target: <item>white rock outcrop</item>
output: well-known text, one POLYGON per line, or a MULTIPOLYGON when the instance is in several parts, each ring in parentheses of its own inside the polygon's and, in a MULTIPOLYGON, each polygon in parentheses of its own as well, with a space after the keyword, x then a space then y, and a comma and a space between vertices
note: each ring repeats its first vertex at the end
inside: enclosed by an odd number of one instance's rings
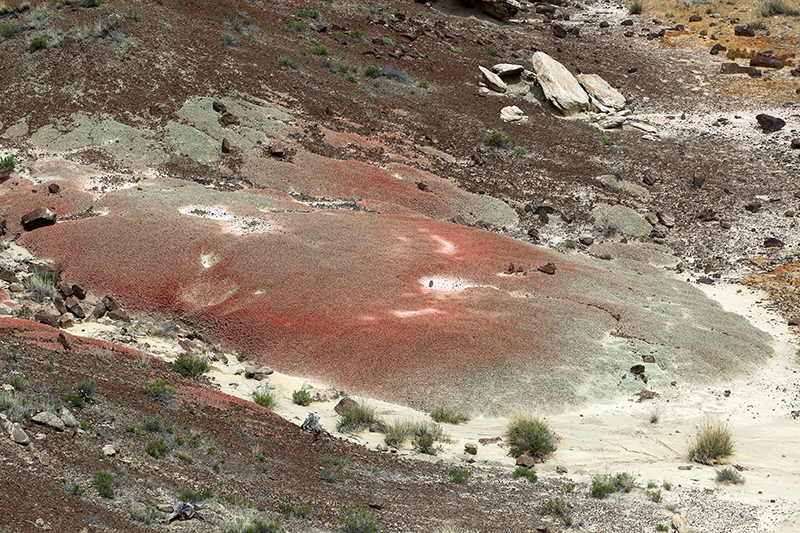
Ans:
POLYGON ((588 95, 574 76, 560 63, 543 52, 536 52, 532 58, 534 71, 545 96, 564 116, 570 116, 588 110, 590 106, 590 100, 588 95))

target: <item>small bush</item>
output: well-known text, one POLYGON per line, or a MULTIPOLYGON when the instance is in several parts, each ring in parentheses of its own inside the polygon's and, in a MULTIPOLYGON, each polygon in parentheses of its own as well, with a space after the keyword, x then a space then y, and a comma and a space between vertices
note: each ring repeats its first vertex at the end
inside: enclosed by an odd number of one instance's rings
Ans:
POLYGON ((725 468, 720 470, 715 470, 716 474, 716 480, 718 483, 741 484, 745 482, 745 478, 737 470, 729 468, 725 468))
POLYGON ((655 526, 655 530, 661 532, 665 532, 669 531, 669 527, 663 524, 660 523, 655 526))
POLYGON ((238 533, 282 533, 286 530, 276 522, 266 523, 257 518, 253 518, 251 524, 244 526, 240 529, 238 529, 238 533))
POLYGON ((659 422, 660 416, 658 411, 656 410, 651 413, 649 420, 651 424, 656 424, 659 422))
POLYGON ((152 433, 161 433, 166 432, 171 434, 175 429, 169 420, 158 415, 151 419, 145 418, 143 420, 143 429, 152 433))
POLYGON ((372 78, 376 78, 380 76, 381 74, 381 69, 378 67, 373 65, 369 65, 364 69, 364 73, 367 77, 372 78))
POLYGON ((471 479, 473 475, 470 470, 460 468, 456 466, 449 467, 448 473, 450 477, 450 482, 457 484, 465 484, 471 479))
POLYGON ((534 469, 523 466, 518 466, 513 473, 513 478, 518 479, 522 477, 526 479, 531 483, 534 483, 538 481, 538 477, 534 469))
POLYGON ((663 488, 667 491, 671 491, 672 487, 671 483, 664 481, 663 484, 663 488))
POLYGON ((137 12, 131 11, 129 11, 126 15, 127 18, 135 22, 139 22, 142 20, 142 16, 137 12))
POLYGON ((383 37, 382 40, 383 45, 388 46, 394 46, 395 42, 391 39, 386 37, 383 37))
POLYGON ((712 461, 727 457, 733 454, 734 450, 732 431, 728 424, 716 421, 707 420, 703 425, 698 428, 694 443, 690 446, 688 455, 690 460, 699 463, 709 465, 712 461))
POLYGON ((511 456, 518 457, 527 452, 531 456, 536 460, 542 462, 550 455, 556 451, 557 447, 556 443, 557 439, 555 435, 550 429, 547 423, 537 418, 522 417, 511 422, 508 427, 508 438, 511 446, 510 450, 511 456))
POLYGON ((335 483, 338 479, 338 475, 345 466, 345 462, 343 458, 331 456, 326 454, 323 461, 329 466, 322 469, 320 475, 323 480, 329 483, 335 483))
POLYGON ((454 53, 459 54, 463 53, 463 50, 460 48, 454 47, 450 45, 449 44, 446 48, 450 51, 454 53))
POLYGON ((660 489, 658 490, 650 491, 646 491, 646 494, 649 499, 656 503, 657 503, 661 502, 662 498, 662 493, 660 489))
POLYGON ((185 488, 180 489, 179 494, 179 500, 186 502, 198 502, 213 496, 213 491, 210 487, 206 487, 206 488, 198 490, 191 489, 185 488))
POLYGON ((42 37, 34 37, 29 43, 28 49, 31 54, 39 50, 47 47, 47 40, 42 37))
POLYGON ((626 472, 616 473, 613 479, 613 487, 615 491, 629 493, 632 489, 634 485, 634 476, 626 472))
POLYGON ((416 452, 431 455, 435 455, 443 448, 440 446, 436 446, 434 437, 428 433, 423 433, 425 434, 415 436, 412 442, 412 447, 416 452))
POLYGON ((488 46, 486 50, 488 55, 493 56, 493 57, 498 55, 499 51, 495 46, 491 45, 489 46, 488 46))
POLYGON ((468 421, 469 417, 462 413, 453 411, 445 408, 439 408, 434 410, 429 414, 434 421, 441 423, 459 424, 468 421))
POLYGON ((795 16, 800 15, 800 11, 790 6, 781 0, 769 0, 759 5, 759 14, 763 17, 767 18, 776 15, 786 15, 795 16))
POLYGON ((74 482, 70 489, 70 493, 74 495, 79 497, 85 493, 85 489, 79 484, 74 482))
POLYGON ((316 55, 321 56, 327 56, 330 54, 329 53, 326 46, 321 44, 312 47, 311 52, 316 55))
POLYGON ((377 533, 379 529, 376 522, 374 514, 365 508, 353 509, 347 509, 346 515, 340 519, 336 531, 343 533, 377 533))
POLYGON ((284 67, 289 68, 294 70, 298 70, 299 69, 299 65, 294 61, 288 58, 282 57, 278 59, 278 65, 284 67))
POLYGON ((113 499, 115 496, 113 475, 107 471, 101 470, 94 473, 94 485, 97 490, 99 495, 103 498, 109 499, 113 499))
POLYGON ((32 275, 28 281, 28 290, 35 294, 43 297, 52 299, 57 296, 57 291, 56 284, 60 281, 60 277, 55 273, 43 270, 38 268, 34 268, 32 274, 32 275))
POLYGON ((18 373, 13 372, 8 376, 6 378, 6 382, 13 387, 16 391, 21 392, 25 390, 27 386, 26 381, 23 375, 18 373))
POLYGON ((0 159, 0 171, 14 170, 16 164, 15 159, 13 155, 9 155, 0 159))
POLYGON ((312 402, 312 398, 309 392, 304 389, 293 391, 292 395, 292 399, 293 403, 303 406, 308 406, 312 402))
POLYGON ((421 88, 428 89, 429 87, 429 83, 426 81, 420 81, 419 80, 418 85, 421 88))
POLYGON ((260 387, 251 393, 251 396, 254 402, 261 406, 269 409, 273 409, 277 404, 277 400, 274 393, 266 385, 261 387, 260 387))
POLYGON ((151 507, 145 507, 144 509, 136 508, 130 508, 130 519, 134 521, 140 522, 149 525, 156 521, 157 515, 156 510, 151 507))
POLYGON ((381 70, 381 75, 386 78, 391 79, 397 82, 402 84, 407 85, 413 84, 413 80, 406 70, 399 69, 393 65, 388 65, 381 70))
POLYGON ((492 147, 500 148, 510 150, 515 148, 517 144, 516 140, 498 131, 492 131, 484 140, 485 144, 492 147))
POLYGON ((287 515, 293 514, 299 518, 305 518, 310 512, 310 505, 303 505, 295 504, 287 502, 283 502, 278 505, 279 510, 282 514, 287 515))
POLYGON ((755 20, 757 21, 752 21, 747 23, 746 25, 747 29, 756 30, 762 30, 766 28, 766 25, 763 20, 755 20))
MULTIPOLYGON (((16 37, 19 33, 19 27, 11 23, 8 23, 0 25, 0 38, 6 39, 10 39, 16 37)), ((1 167, 0 170, 4 170, 1 167)))
POLYGON ((573 506, 560 498, 549 500, 542 505, 535 508, 536 512, 542 516, 547 515, 554 516, 561 520, 565 526, 569 526, 572 524, 573 514, 573 506))
POLYGON ((207 372, 210 368, 210 364, 206 358, 192 355, 187 353, 180 353, 176 359, 172 363, 172 368, 181 375, 185 377, 193 377, 201 375, 207 372))
POLYGON ((151 441, 147 443, 146 449, 147 453, 154 458, 158 459, 166 455, 168 451, 168 447, 163 437, 160 437, 151 441))
POLYGON ((337 429, 341 432, 359 432, 377 420, 377 416, 374 407, 366 404, 356 404, 345 410, 337 424, 337 429))
POLYGON ((606 475, 598 476, 593 477, 592 484, 590 491, 591 496, 598 499, 603 499, 614 491, 613 481, 610 476, 606 475))
POLYGON ((168 386, 169 382, 167 379, 157 378, 152 382, 145 382, 144 385, 147 391, 148 396, 154 401, 164 406, 170 406, 173 398, 176 393, 176 389, 168 386))
POLYGON ((600 144, 604 146, 608 146, 613 145, 613 141, 610 136, 606 135, 601 136, 600 144))
POLYGON ((319 17, 319 13, 317 9, 313 8, 308 8, 306 9, 302 9, 298 11, 297 16, 300 18, 311 18, 316 19, 319 17))
POLYGON ((351 31, 351 35, 356 38, 360 40, 364 38, 366 33, 362 30, 358 29, 351 31))
POLYGON ((223 45, 228 46, 232 46, 236 45, 236 38, 232 35, 228 33, 223 33, 220 38, 223 45))
POLYGON ((629 7, 629 14, 641 14, 643 11, 643 2, 640 0, 632 0, 632 1, 629 7))

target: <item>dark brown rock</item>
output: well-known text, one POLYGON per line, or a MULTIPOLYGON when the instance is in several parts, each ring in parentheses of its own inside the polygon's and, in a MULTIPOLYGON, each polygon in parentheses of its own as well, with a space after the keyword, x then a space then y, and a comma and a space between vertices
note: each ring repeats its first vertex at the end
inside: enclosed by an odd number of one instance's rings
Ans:
POLYGON ((605 21, 601 21, 599 25, 600 28, 607 28, 611 25, 607 22, 605 21))
POLYGON ((58 183, 50 183, 48 186, 48 191, 52 194, 56 194, 60 191, 60 187, 58 183))
POLYGON ((710 53, 712 55, 717 55, 721 52, 725 52, 727 49, 724 45, 720 44, 716 44, 711 48, 710 53))
POLYGON ((468 3, 492 16, 501 20, 507 20, 514 17, 522 6, 515 0, 467 0, 468 3))
POLYGON ((767 237, 769 238, 765 238, 763 245, 764 247, 773 248, 780 248, 784 246, 784 243, 780 240, 776 238, 772 237, 767 237))
POLYGON ((516 466, 523 466, 529 468, 535 468, 535 462, 534 458, 528 455, 522 455, 516 459, 516 466))
POLYGON ((721 64, 721 74, 747 74, 752 76, 755 75, 760 76, 760 71, 754 67, 745 66, 741 66, 734 62, 730 62, 721 64))
POLYGON ((359 407, 358 402, 348 397, 344 397, 334 406, 334 410, 337 414, 342 415, 349 409, 359 407))
POLYGON ((621 22, 621 26, 631 26, 634 24, 633 20, 629 19, 627 19, 621 22))
POLYGON ((214 100, 212 104, 213 110, 216 112, 223 114, 227 112, 227 108, 226 107, 223 103, 218 100, 214 100))
POLYGON ((58 327, 59 317, 43 311, 41 311, 35 314, 35 321, 54 327, 58 327))
POLYGON ((630 372, 634 375, 639 375, 644 374, 645 370, 645 366, 642 364, 639 364, 635 365, 630 368, 630 372))
POLYGON ((8 269, 4 269, 0 270, 0 280, 4 281, 8 283, 20 283, 15 273, 8 269))
POLYGON ((71 288, 73 295, 80 300, 82 300, 86 298, 86 291, 82 286, 77 284, 73 284, 71 288))
POLYGON ((705 179, 706 178, 695 176, 694 175, 692 182, 693 187, 696 188, 700 189, 704 185, 705 179))
POLYGON ((222 153, 226 153, 226 154, 231 152, 231 149, 230 144, 227 138, 224 138, 222 142, 221 149, 222 153))
POLYGON ((106 306, 107 311, 112 311, 121 309, 121 307, 111 295, 107 295, 102 299, 102 303, 106 306))
POLYGON ((785 126, 785 121, 777 117, 761 113, 763 114, 756 115, 756 120, 764 133, 769 133, 774 132, 779 130, 785 126))
POLYGON ((68 283, 64 281, 63 281, 58 284, 58 288, 64 298, 74 295, 73 294, 72 286, 68 283))
POLYGON ((746 211, 753 213, 757 213, 763 205, 759 202, 757 201, 746 204, 744 207, 746 211))
POLYGON ((567 468, 562 465, 557 465, 556 468, 556 472, 561 475, 567 474, 568 472, 567 468))
POLYGON ((800 149, 800 138, 794 138, 796 139, 792 139, 790 145, 792 149, 800 149))
POLYGON ((790 318, 787 323, 790 326, 800 326, 800 317, 792 317, 794 318, 790 318))
POLYGON ((547 4, 537 4, 535 7, 535 12, 538 14, 551 14, 555 13, 555 7, 551 5, 547 4))
POLYGON ((702 21, 702 17, 699 15, 691 15, 688 20, 690 22, 700 22, 702 21))
POLYGON ((129 323, 130 319, 126 312, 122 309, 116 309, 108 311, 107 316, 113 320, 117 320, 129 323))
POLYGON ((578 239, 579 243, 586 246, 590 246, 592 245, 594 241, 593 237, 587 236, 583 236, 578 239))
POLYGON ((230 113, 224 113, 220 118, 220 122, 224 125, 228 126, 229 125, 234 125, 239 123, 238 117, 230 113))
POLYGON ((553 275, 557 269, 556 265, 554 263, 550 262, 546 264, 538 267, 537 266, 537 270, 544 273, 549 275, 553 275))
POLYGON ((22 216, 21 221, 23 228, 28 231, 55 224, 57 217, 56 213, 44 207, 40 207, 22 216))
POLYGON ((560 38, 565 38, 567 34, 567 33, 566 29, 562 26, 558 24, 554 24, 552 28, 553 34, 555 37, 560 38))
POLYGON ((734 33, 736 36, 749 37, 755 37, 755 31, 744 26, 734 26, 734 33))
POLYGON ((651 354, 645 354, 647 355, 642 355, 643 364, 644 363, 655 363, 655 357, 651 354))
POLYGON ((751 58, 749 64, 752 67, 756 67, 776 69, 782 69, 784 65, 783 61, 775 58, 761 57, 760 56, 751 58))
POLYGON ((64 301, 61 297, 57 297, 53 299, 54 306, 56 307, 56 308, 62 315, 68 312, 69 312, 66 306, 64 301))
POLYGON ((65 301, 65 305, 70 312, 78 318, 84 319, 86 315, 80 303, 76 298, 72 297, 68 297, 65 301))
POLYGON ((800 77, 800 68, 796 68, 791 70, 790 71, 791 76, 798 77, 800 77))
POLYGON ((93 319, 98 319, 105 315, 106 311, 106 307, 102 302, 98 302, 95 306, 91 313, 91 317, 95 318, 93 319))
POLYGON ((275 142, 270 146, 269 150, 271 155, 275 157, 283 157, 285 153, 285 149, 283 143, 279 142, 275 142))

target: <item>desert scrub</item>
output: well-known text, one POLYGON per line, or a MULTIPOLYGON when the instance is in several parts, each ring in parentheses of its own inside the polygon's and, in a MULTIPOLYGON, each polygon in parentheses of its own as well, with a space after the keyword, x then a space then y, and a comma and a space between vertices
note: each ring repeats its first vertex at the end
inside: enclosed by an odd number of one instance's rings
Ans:
POLYGON ((158 415, 151 419, 145 418, 143 420, 143 429, 148 432, 153 433, 173 433, 174 428, 171 422, 163 417, 158 415))
POLYGON ((28 401, 24 398, 18 398, 8 394, 0 395, 0 412, 4 412, 12 422, 18 422, 31 416, 31 409, 28 404, 28 401))
POLYGON ((16 164, 15 159, 13 155, 9 155, 0 159, 0 171, 9 171, 14 170, 16 164))
POLYGON ((650 491, 646 491, 646 494, 649 499, 654 502, 657 503, 661 502, 662 498, 662 493, 660 489, 656 490, 650 491))
POLYGON ((278 505, 279 512, 285 515, 293 515, 299 518, 304 518, 308 516, 311 510, 310 506, 305 504, 292 503, 288 502, 283 502, 278 505))
POLYGON ((94 380, 90 380, 77 383, 74 391, 68 393, 63 397, 64 401, 68 402, 77 408, 83 408, 87 403, 91 403, 96 389, 94 380))
POLYGON ((186 502, 198 502, 204 500, 213 496, 213 490, 209 487, 205 487, 207 488, 199 489, 183 488, 179 490, 179 500, 186 502))
POLYGON ((473 474, 470 470, 460 468, 456 466, 453 466, 448 469, 448 474, 450 478, 450 483, 461 484, 465 484, 471 479, 473 474))
POLYGON ((551 430, 546 422, 534 417, 520 417, 510 423, 507 430, 507 435, 511 446, 510 450, 511 456, 518 457, 526 453, 537 461, 542 462, 557 449, 557 437, 551 430))
POLYGON ((313 401, 311 396, 309 392, 304 389, 303 389, 292 392, 292 399, 293 403, 303 406, 308 406, 313 401))
POLYGON ((606 135, 603 135, 600 140, 601 145, 605 146, 609 146, 613 144, 613 141, 610 136, 606 135))
POLYGON ((253 518, 249 524, 242 518, 236 518, 223 524, 221 530, 225 533, 282 533, 286 531, 279 523, 275 522, 266 523, 257 518, 253 518))
POLYGON ((498 55, 499 51, 495 46, 491 45, 489 46, 488 46, 486 50, 487 54, 493 57, 498 55))
POLYGON ((35 52, 42 49, 47 48, 47 40, 42 37, 34 37, 29 42, 28 49, 31 54, 35 52))
POLYGON ((621 492, 630 493, 634 485, 634 476, 627 472, 621 472, 613 475, 613 485, 614 491, 621 492))
POLYGON ((272 410, 277 404, 277 400, 274 393, 270 390, 268 386, 265 385, 255 390, 250 394, 254 402, 261 406, 272 410))
POLYGON ((492 131, 488 132, 484 132, 486 136, 484 142, 487 146, 510 150, 514 149, 517 145, 516 140, 498 131, 492 131))
POLYGON ((430 415, 433 420, 439 423, 459 424, 468 421, 469 417, 465 414, 442 407, 431 411, 430 415))
POLYGON ((751 21, 746 24, 746 28, 752 30, 761 30, 766 28, 766 24, 761 20, 757 20, 755 21, 751 21))
POLYGON ((299 69, 299 65, 294 61, 288 58, 282 57, 278 59, 278 65, 284 67, 289 68, 294 70, 298 70, 299 69))
POLYGON ((603 499, 614 491, 613 481, 610 475, 603 475, 601 476, 594 476, 592 480, 592 484, 590 489, 590 493, 593 498, 603 499))
POLYGON ((300 9, 297 14, 298 18, 311 18, 316 19, 319 17, 319 13, 317 9, 308 7, 310 8, 300 9))
POLYGON ((172 368, 181 375, 185 377, 192 377, 202 375, 210 369, 210 365, 207 359, 203 357, 197 356, 182 352, 177 357, 171 364, 172 368))
POLYGON ((137 507, 132 507, 129 512, 129 516, 132 521, 140 522, 146 525, 150 525, 152 523, 156 521, 157 515, 156 510, 151 507, 147 506, 143 508, 137 507))
POLYGON ((32 293, 41 297, 52 299, 56 297, 57 293, 56 284, 60 282, 60 277, 55 273, 38 268, 34 268, 31 276, 28 281, 28 290, 32 293))
POLYGON ((573 506, 560 498, 549 500, 542 505, 535 508, 535 511, 542 516, 549 515, 557 517, 564 525, 569 527, 572 523, 573 517, 573 506))
POLYGON ((168 447, 163 437, 160 437, 149 442, 146 446, 146 451, 152 458, 158 459, 167 455, 168 451, 168 447))
POLYGON ((527 479, 530 483, 534 483, 538 481, 538 477, 534 469, 523 466, 518 466, 513 473, 513 478, 516 479, 523 478, 527 479))
POLYGON ((800 11, 797 10, 781 0, 769 0, 759 5, 759 14, 763 17, 770 17, 776 15, 788 15, 795 16, 800 15, 800 11))
POLYGON ((12 386, 16 391, 21 392, 25 390, 27 385, 24 376, 16 371, 12 371, 5 379, 6 383, 12 386))
POLYGON ((111 499, 115 498, 114 481, 114 476, 108 471, 101 470, 94 473, 93 480, 94 478, 93 484, 102 498, 111 499))
POLYGON ((441 426, 437 424, 432 424, 424 420, 415 421, 408 419, 400 419, 388 423, 385 428, 384 435, 384 439, 387 445, 397 448, 410 438, 416 439, 426 435, 432 438, 431 444, 436 441, 445 440, 444 432, 441 426))
POLYGON ((717 421, 707 420, 698 428, 695 439, 688 452, 689 460, 703 464, 710 465, 712 461, 727 457, 734 453, 734 446, 733 442, 732 431, 729 424, 717 421))
POLYGON ((737 471, 733 469, 729 468, 723 468, 725 469, 715 470, 716 476, 716 480, 718 483, 741 484, 745 482, 745 478, 737 471))
POLYGON ((351 508, 347 510, 345 517, 340 518, 336 531, 340 533, 378 533, 379 529, 376 522, 374 514, 367 509, 363 508, 355 509, 351 508))
POLYGON ((629 14, 641 14, 643 11, 643 4, 642 0, 632 0, 629 7, 629 14))
POLYGON ((364 73, 367 77, 372 78, 376 78, 380 76, 381 74, 381 69, 378 67, 373 65, 369 65, 364 69, 364 73))
POLYGON ((338 479, 338 474, 344 469, 345 463, 344 459, 326 454, 324 457, 324 463, 329 466, 322 468, 320 475, 323 480, 329 483, 335 483, 338 479))
POLYGON ((337 426, 337 430, 341 432, 359 432, 377 420, 376 410, 373 406, 366 404, 355 404, 346 409, 340 416, 337 426))
POLYGON ((153 381, 144 383, 145 388, 150 399, 164 406, 170 406, 173 398, 176 393, 176 389, 169 387, 169 380, 161 378, 157 378, 153 381))
MULTIPOLYGON (((19 27, 16 25, 11 23, 8 23, 0 25, 0 38, 5 39, 11 39, 15 37, 19 34, 19 27)), ((0 168, 0 171, 5 169, 0 168)))
POLYGON ((319 56, 327 56, 330 54, 329 53, 326 46, 321 44, 319 44, 312 47, 311 50, 312 53, 319 56))

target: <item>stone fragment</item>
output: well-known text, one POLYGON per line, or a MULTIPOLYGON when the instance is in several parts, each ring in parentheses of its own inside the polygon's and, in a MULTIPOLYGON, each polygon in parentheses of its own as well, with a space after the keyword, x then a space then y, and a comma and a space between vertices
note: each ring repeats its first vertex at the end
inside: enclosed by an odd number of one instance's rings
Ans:
POLYGON ((576 77, 578 81, 592 99, 606 108, 612 109, 618 111, 624 108, 626 104, 626 99, 620 92, 609 84, 597 74, 580 74, 576 77))
POLYGON ((35 320, 40 323, 48 325, 52 327, 58 327, 60 317, 46 312, 47 311, 40 311, 35 314, 35 320))
POLYGON ((792 139, 790 145, 791 149, 800 149, 800 138, 794 138, 796 139, 792 139))
POLYGON ((0 272, 0 280, 4 281, 8 283, 20 283, 15 273, 8 269, 4 268, 0 272))
POLYGON ((58 416, 53 413, 49 411, 42 411, 33 416, 31 420, 37 423, 48 426, 58 431, 64 431, 66 427, 63 421, 58 416))
POLYGON ((497 92, 505 93, 507 90, 507 85, 499 76, 488 69, 487 69, 479 65, 479 69, 489 87, 497 92))
POLYGON ((534 458, 528 455, 522 455, 516 459, 516 466, 523 466, 529 468, 535 468, 535 462, 534 458))
POLYGON ((23 215, 21 219, 21 223, 24 229, 30 231, 39 228, 55 224, 57 217, 56 213, 45 207, 41 207, 23 215))
POLYGON ((275 157, 283 157, 285 153, 285 149, 283 143, 279 142, 274 142, 276 143, 271 144, 269 150, 271 155, 275 157))
POLYGON ((659 222, 668 228, 672 228, 675 224, 675 216, 668 212, 658 212, 657 215, 659 222))
POLYGON ((502 441, 502 437, 493 437, 491 438, 482 438, 478 439, 478 442, 482 445, 492 444, 497 443, 502 441))
POLYGON ((589 109, 589 97, 572 74, 560 63, 543 52, 536 52, 532 58, 534 72, 546 98, 565 116, 570 116, 589 109))
POLYGON ((359 406, 358 402, 348 397, 344 397, 334 406, 334 410, 337 414, 342 415, 348 410, 352 408, 358 408, 359 406))
POLYGON ((644 374, 645 370, 645 368, 643 364, 639 364, 635 365, 630 368, 630 372, 634 375, 640 375, 644 374))
POLYGON ((226 153, 226 154, 231 152, 231 147, 229 142, 227 138, 224 138, 222 142, 221 149, 222 153, 226 153))
POLYGON ((269 366, 261 365, 249 365, 245 367, 245 377, 251 379, 262 381, 266 376, 271 375, 274 371, 269 366))
POLYGON ((66 299, 65 302, 66 307, 72 314, 78 318, 82 319, 86 316, 84 311, 79 301, 75 298, 71 296, 66 299))
POLYGON ((72 286, 68 283, 64 281, 61 281, 57 286, 63 297, 65 298, 73 295, 73 293, 72 286))
POLYGON ((751 37, 755 37, 755 31, 744 26, 734 26, 734 33, 736 36, 751 37))
POLYGON ((214 100, 212 104, 213 110, 216 112, 223 114, 227 112, 227 108, 226 107, 222 102, 218 100, 214 100))
POLYGON ((224 113, 220 118, 220 122, 225 126, 238 124, 239 122, 238 117, 230 113, 224 113))
POLYGON ((758 56, 750 59, 749 64, 752 67, 756 67, 776 69, 782 69, 784 65, 783 61, 779 59, 775 58, 763 57, 758 56))
POLYGON ((521 4, 516 0, 467 0, 468 3, 492 16, 501 20, 507 20, 512 18, 518 13, 521 8, 521 4))
POLYGON ((102 451, 104 455, 108 457, 115 456, 119 451, 119 447, 114 445, 108 444, 107 444, 102 447, 102 451))
POLYGON ((689 533, 690 530, 688 524, 684 518, 679 514, 675 514, 672 519, 673 529, 677 531, 677 533, 689 533))
POLYGON ((568 473, 568 472, 567 468, 561 465, 557 465, 556 468, 556 472, 559 474, 563 475, 568 473))
POLYGON ((466 443, 465 444, 465 452, 471 455, 476 455, 478 451, 478 447, 477 443, 472 442, 468 442, 466 443))
POLYGON ((369 426, 369 432, 378 433, 385 433, 386 429, 386 422, 383 420, 378 420, 369 426))
POLYGON ((544 273, 549 275, 553 275, 557 269, 556 265, 554 263, 550 262, 546 264, 538 267, 537 266, 537 270, 544 273))
POLYGON ((773 237, 769 237, 764 239, 763 246, 769 248, 780 248, 784 246, 784 242, 779 239, 773 237))
POLYGON ((106 311, 106 306, 102 302, 98 302, 93 309, 90 316, 96 320, 100 318, 105 315, 106 311))
POLYGON ((590 236, 580 236, 578 240, 579 243, 586 246, 590 246, 594 243, 594 238, 590 236))
POLYGON ((77 299, 82 300, 86 298, 86 291, 82 286, 77 284, 73 284, 71 288, 72 292, 72 293, 77 299))
POLYGON ((702 21, 702 17, 699 15, 691 15, 688 20, 690 22, 698 22, 702 21))
POLYGON ((31 442, 29 437, 26 433, 22 428, 19 423, 14 423, 11 430, 10 435, 10 439, 14 442, 23 446, 27 445, 31 442))
POLYGON ((722 64, 720 72, 723 74, 747 74, 753 76, 757 73, 758 76, 760 76, 760 71, 754 67, 746 66, 742 66, 734 62, 727 62, 722 64))
POLYGON ((116 309, 114 310, 108 311, 107 316, 111 319, 116 321, 129 322, 130 319, 126 312, 122 309, 116 309))
POLYGON ((779 130, 785 126, 785 121, 777 117, 765 114, 757 114, 756 119, 760 127, 764 133, 769 133, 774 132, 779 130))
POLYGON ((629 19, 627 19, 621 22, 621 26, 631 26, 634 24, 633 20, 629 19))
POLYGON ((554 36, 558 38, 563 38, 562 39, 566 37, 568 33, 566 29, 562 26, 559 24, 553 24, 552 28, 553 34, 554 36))
POLYGON ((712 55, 717 55, 721 52, 723 52, 727 51, 727 49, 724 45, 717 43, 711 48, 710 53, 712 55))
POLYGON ((732 223, 729 221, 725 220, 721 220, 720 223, 720 227, 721 225, 722 229, 729 229, 732 227, 732 223))
POLYGON ((524 70, 524 66, 515 64, 501 63, 502 64, 497 64, 491 67, 491 71, 499 76, 508 76, 517 74, 521 74, 524 70))
POLYGON ((508 106, 501 109, 500 117, 503 121, 508 122, 519 122, 526 121, 528 118, 521 109, 516 106, 508 106))
POLYGON ((56 194, 60 191, 60 187, 58 183, 50 183, 48 186, 48 191, 52 194, 56 194))
POLYGON ((602 28, 607 28, 611 25, 606 21, 602 21, 599 23, 599 27, 602 28))
POLYGON ((75 324, 75 318, 73 314, 69 312, 62 314, 59 320, 59 327, 63 329, 67 329, 73 327, 75 324))
POLYGON ((384 499, 378 496, 374 495, 370 499, 368 503, 369 507, 377 510, 381 510, 385 507, 386 503, 384 499))
POLYGON ((79 422, 75 416, 65 407, 62 407, 59 413, 59 416, 64 423, 66 427, 75 427, 79 426, 79 422))

